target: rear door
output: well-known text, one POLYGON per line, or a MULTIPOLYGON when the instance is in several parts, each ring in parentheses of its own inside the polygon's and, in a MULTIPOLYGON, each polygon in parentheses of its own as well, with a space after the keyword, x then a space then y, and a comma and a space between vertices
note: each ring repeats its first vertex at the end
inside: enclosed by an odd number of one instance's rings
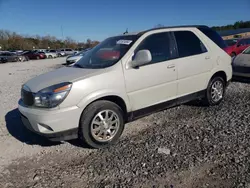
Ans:
POLYGON ((180 97, 201 91, 205 89, 209 75, 210 70, 211 71, 213 64, 212 62, 215 61, 208 50, 208 49, 195 32, 195 30, 184 30, 182 31, 174 31, 173 33, 175 38, 177 49, 177 56, 175 61, 176 63, 178 75, 178 97, 180 97))

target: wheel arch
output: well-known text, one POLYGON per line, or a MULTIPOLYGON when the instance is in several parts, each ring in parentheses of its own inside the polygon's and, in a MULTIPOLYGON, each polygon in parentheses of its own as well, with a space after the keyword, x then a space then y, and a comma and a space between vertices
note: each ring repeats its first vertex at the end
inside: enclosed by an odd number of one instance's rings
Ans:
POLYGON ((127 115, 129 111, 129 106, 128 99, 125 99, 121 96, 117 94, 110 94, 112 93, 105 95, 96 95, 94 96, 92 95, 86 98, 77 105, 78 107, 82 108, 82 114, 86 108, 91 104, 97 101, 104 100, 112 102, 116 104, 122 109, 124 115, 124 119, 126 122, 127 118, 127 115))
POLYGON ((223 71, 219 71, 215 73, 214 73, 211 78, 210 80, 211 80, 216 77, 222 77, 226 84, 227 82, 227 76, 225 72, 223 71))

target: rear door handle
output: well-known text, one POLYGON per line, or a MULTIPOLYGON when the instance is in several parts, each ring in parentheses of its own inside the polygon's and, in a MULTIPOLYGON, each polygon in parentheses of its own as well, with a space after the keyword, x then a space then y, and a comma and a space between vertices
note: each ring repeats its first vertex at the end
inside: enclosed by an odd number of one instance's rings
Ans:
POLYGON ((205 59, 210 59, 210 56, 206 56, 205 59))
POLYGON ((168 65, 167 68, 174 68, 175 66, 173 63, 172 65, 168 65))

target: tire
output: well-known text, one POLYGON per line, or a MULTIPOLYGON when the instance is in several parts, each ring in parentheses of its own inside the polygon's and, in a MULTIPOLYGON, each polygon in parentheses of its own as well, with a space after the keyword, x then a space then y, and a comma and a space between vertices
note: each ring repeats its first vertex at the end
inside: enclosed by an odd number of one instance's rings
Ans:
POLYGON ((49 59, 53 58, 50 54, 48 57, 49 59))
POLYGON ((38 60, 41 58, 38 56, 35 58, 38 60))
POLYGON ((102 100, 91 103, 84 111, 83 111, 80 122, 79 129, 79 138, 81 142, 85 143, 92 148, 104 148, 114 144, 117 142, 123 131, 124 127, 124 118, 122 109, 116 104, 112 102, 103 100, 102 100), (111 123, 103 124, 103 123, 104 119, 111 123), (100 115, 101 117, 102 115, 103 121, 101 121, 100 115), (108 112, 108 116, 106 116, 106 112, 108 112), (113 118, 111 118, 111 117, 113 113, 113 118), (112 124, 111 122, 117 122, 112 124), (94 123, 94 119, 95 121, 97 123, 94 123), (112 128, 114 130, 111 132, 112 128), (106 140, 105 137, 105 133, 106 134, 106 140), (100 138, 103 137, 103 140, 100 138), (107 136, 108 132, 109 136, 107 136))
POLYGON ((236 57, 236 53, 234 52, 232 52, 231 55, 231 57, 236 57))
POLYGON ((226 85, 225 81, 222 77, 216 76, 218 77, 213 77, 210 81, 208 85, 203 103, 207 106, 214 106, 220 104, 224 98, 225 93, 225 89, 226 85))

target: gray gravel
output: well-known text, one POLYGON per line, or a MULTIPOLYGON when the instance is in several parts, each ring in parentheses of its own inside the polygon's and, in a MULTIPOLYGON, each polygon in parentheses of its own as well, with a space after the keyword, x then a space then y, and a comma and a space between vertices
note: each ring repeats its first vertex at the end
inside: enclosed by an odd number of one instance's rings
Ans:
POLYGON ((5 166, 0 175, 0 187, 105 187, 181 187, 185 188, 202 187, 250 187, 250 151, 249 147, 250 135, 250 117, 249 113, 250 107, 250 85, 247 80, 241 80, 230 84, 224 101, 221 105, 214 107, 203 107, 198 103, 194 102, 151 115, 140 120, 130 123, 126 128, 125 133, 120 141, 115 145, 107 149, 97 150, 91 150, 79 147, 77 141, 50 146, 46 146, 43 150, 35 155, 18 158, 11 163, 5 166))

